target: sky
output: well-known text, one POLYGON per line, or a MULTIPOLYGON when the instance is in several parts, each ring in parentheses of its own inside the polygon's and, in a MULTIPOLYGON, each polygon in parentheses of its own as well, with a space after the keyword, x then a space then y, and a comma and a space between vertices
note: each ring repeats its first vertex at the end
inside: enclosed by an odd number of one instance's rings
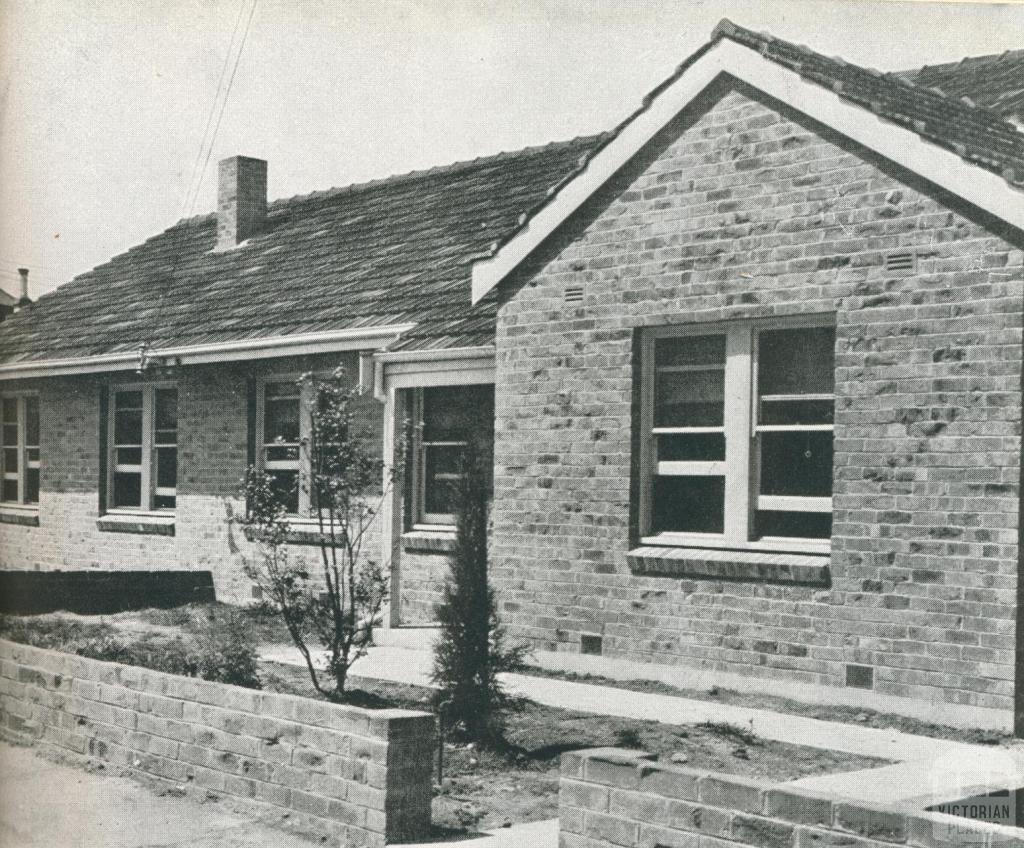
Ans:
POLYGON ((17 267, 30 268, 30 295, 34 298, 172 225, 182 217, 214 211, 217 160, 239 154, 268 159, 270 198, 284 197, 609 129, 636 108, 644 95, 706 41, 721 18, 882 70, 903 69, 1024 47, 1024 0, 1003 4, 878 0, 312 0, 0 0, 0 287, 17 294, 17 267))

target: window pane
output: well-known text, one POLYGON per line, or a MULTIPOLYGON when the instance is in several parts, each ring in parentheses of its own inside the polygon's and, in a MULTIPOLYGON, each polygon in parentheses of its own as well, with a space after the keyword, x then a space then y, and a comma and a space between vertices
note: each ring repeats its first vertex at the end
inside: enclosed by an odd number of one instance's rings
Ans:
POLYGON ((298 397, 286 398, 273 398, 269 397, 265 400, 264 421, 264 443, 270 443, 276 441, 296 443, 300 440, 300 402, 298 397))
POLYGON ((265 456, 267 461, 297 461, 299 458, 299 448, 296 446, 272 446, 265 449, 265 456))
POLYGON ((142 410, 123 410, 119 409, 115 415, 115 430, 114 439, 116 445, 142 445, 142 410))
POLYGON ((154 509, 174 509, 176 506, 176 499, 174 496, 164 495, 154 495, 154 509))
POLYGON ((2 500, 5 501, 16 502, 18 499, 18 480, 12 480, 4 479, 2 486, 2 500))
POLYGON ((143 393, 138 389, 133 391, 124 391, 116 392, 115 397, 115 401, 116 409, 120 410, 125 409, 136 409, 141 410, 143 405, 143 393))
POLYGON ((19 451, 15 448, 5 448, 3 451, 3 469, 5 473, 14 473, 18 471, 19 467, 19 451))
POLYGON ((425 448, 425 496, 424 511, 428 513, 451 514, 456 511, 457 484, 461 473, 464 448, 460 446, 435 446, 425 448))
POLYGON ((492 427, 494 414, 494 388, 489 385, 472 385, 468 386, 426 388, 423 392, 423 441, 467 441, 473 432, 485 427, 492 427))
POLYGON ((757 511, 755 520, 758 537, 771 536, 823 539, 829 539, 831 535, 832 517, 830 513, 807 513, 772 511, 757 511))
POLYGON ((287 511, 292 514, 298 514, 298 471, 271 471, 266 472, 271 479, 272 490, 285 506, 287 511))
POLYGON ((832 424, 834 420, 834 400, 789 400, 777 401, 763 400, 761 406, 760 425, 801 425, 832 424))
POLYGON ((155 426, 154 443, 160 445, 175 445, 177 438, 177 389, 158 389, 155 393, 154 428, 155 426))
POLYGON ((4 398, 2 404, 2 423, 7 424, 11 423, 16 424, 18 419, 17 408, 17 398, 4 398))
POLYGON ((26 445, 31 446, 39 446, 39 402, 37 397, 25 397, 26 424, 26 445))
POLYGON ((141 507, 141 477, 138 473, 124 472, 116 472, 114 476, 114 482, 113 503, 115 507, 141 507))
POLYGON ((142 448, 117 448, 115 452, 117 465, 124 465, 137 466, 141 465, 142 457, 142 448))
POLYGON ((659 372, 656 377, 656 393, 654 419, 654 427, 713 426, 722 426, 724 417, 724 370, 707 371, 659 372))
POLYGON ((657 461, 723 461, 725 457, 725 435, 720 433, 697 433, 693 434, 684 434, 662 435, 657 436, 657 461))
POLYGON ((683 532, 722 533, 724 529, 724 477, 656 477, 654 483, 652 519, 654 532, 683 532))
POLYGON ((162 448, 157 451, 157 461, 156 486, 160 488, 174 488, 176 484, 177 460, 177 450, 174 448, 162 448))
POLYGON ((38 503, 39 497, 39 489, 40 471, 36 468, 31 468, 26 470, 25 489, 25 503, 33 504, 38 503))
POLYGON ((787 495, 829 497, 832 493, 833 437, 832 432, 769 432, 761 434, 761 475, 760 492, 766 495, 787 495))
POLYGON ((672 366, 719 365, 724 367, 725 359, 725 335, 714 336, 686 336, 658 339, 656 342, 655 367, 672 366))
POLYGON ((759 333, 758 370, 759 391, 761 395, 790 394, 828 394, 834 392, 834 363, 835 329, 830 327, 816 327, 765 331, 759 333))
POLYGON ((16 446, 18 442, 18 428, 16 424, 4 424, 2 427, 2 444, 6 446, 16 446))

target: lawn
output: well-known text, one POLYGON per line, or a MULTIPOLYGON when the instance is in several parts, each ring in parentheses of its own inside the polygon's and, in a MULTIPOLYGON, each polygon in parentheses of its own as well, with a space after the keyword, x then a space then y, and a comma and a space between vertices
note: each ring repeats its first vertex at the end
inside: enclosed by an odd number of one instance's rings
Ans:
MULTIPOLYGON (((883 766, 880 760, 760 739, 746 728, 725 724, 673 725, 577 712, 526 702, 507 716, 504 748, 485 752, 456 741, 445 744, 442 782, 435 788, 434 821, 441 829, 472 830, 557 817, 558 764, 562 752, 581 748, 611 746, 642 749, 662 759, 701 769, 783 781, 813 775, 883 766)), ((220 604, 209 604, 90 617, 64 613, 27 617, 0 616, 0 636, 52 648, 159 667, 179 673, 203 673, 180 664, 224 637, 234 644, 271 645, 289 641, 287 634, 277 617, 220 604)), ((366 706, 431 710, 431 689, 358 677, 350 678, 351 702, 366 706)), ((259 683, 264 690, 317 697, 303 668, 260 660, 257 665, 259 683)))

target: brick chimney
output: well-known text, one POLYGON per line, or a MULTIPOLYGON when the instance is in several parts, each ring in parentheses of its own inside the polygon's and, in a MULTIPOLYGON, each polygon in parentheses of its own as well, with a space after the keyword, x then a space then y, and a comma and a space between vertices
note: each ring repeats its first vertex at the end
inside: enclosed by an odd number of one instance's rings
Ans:
POLYGON ((20 276, 20 297, 17 305, 20 307, 31 303, 28 293, 28 283, 29 269, 25 268, 19 268, 18 272, 20 276))
POLYGON ((238 155, 220 161, 219 168, 217 224, 218 228, 217 250, 228 250, 261 232, 265 224, 267 212, 267 161, 238 155))

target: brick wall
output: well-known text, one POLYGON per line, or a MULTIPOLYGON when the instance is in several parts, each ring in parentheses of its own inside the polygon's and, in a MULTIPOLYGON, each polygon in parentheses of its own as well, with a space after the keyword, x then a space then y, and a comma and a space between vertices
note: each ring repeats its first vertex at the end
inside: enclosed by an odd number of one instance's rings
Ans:
POLYGON ((788 785, 710 773, 657 762, 641 752, 617 749, 598 749, 563 754, 559 787, 560 848, 608 848, 612 846, 666 848, 749 846, 756 848, 810 848, 814 846, 854 846, 864 848, 906 845, 934 848, 968 845, 1020 845, 1019 830, 937 813, 850 803, 788 785))
MULTIPOLYGON (((244 504, 236 495, 247 464, 247 377, 271 373, 296 375, 310 369, 331 369, 343 363, 354 381, 358 373, 356 354, 181 368, 167 375, 147 376, 145 380, 166 379, 178 385, 178 476, 174 536, 104 531, 97 526, 99 515, 100 446, 99 401, 101 385, 139 381, 135 374, 54 378, 32 383, 40 393, 41 439, 41 488, 38 527, 0 523, 0 568, 14 569, 207 570, 213 573, 218 599, 243 603, 252 600, 252 586, 242 573, 243 559, 257 555, 256 547, 248 543, 229 519, 244 512, 244 504)), ((367 394, 359 399, 360 416, 379 449, 382 430, 382 405, 367 394)), ((318 549, 308 546, 294 546, 292 556, 319 563, 318 549)), ((363 549, 376 555, 379 548, 379 527, 374 527, 363 549)))
POLYGON ((578 652, 581 634, 601 635, 607 656, 811 685, 844 687, 847 663, 873 667, 875 693, 998 710, 1009 720, 1013 693, 1018 481, 1020 476, 1021 244, 1009 242, 914 181, 773 104, 758 102, 751 91, 735 90, 668 129, 608 191, 589 205, 502 300, 497 331, 496 488, 492 566, 510 631, 541 649, 578 652), (641 575, 630 570, 633 443, 635 332, 644 327, 833 312, 837 326, 834 518, 829 586, 792 586, 757 580, 717 580, 641 575), (912 273, 886 274, 882 256, 895 248, 919 252, 912 273), (566 286, 583 286, 583 304, 564 303, 566 286))
POLYGON ((284 816, 296 826, 330 840, 330 844, 351 848, 427 838, 430 827, 431 778, 434 724, 430 714, 399 710, 369 710, 181 677, 0 641, 0 731, 6 738, 38 745, 73 760, 101 760, 153 780, 207 791, 260 812, 284 816))

